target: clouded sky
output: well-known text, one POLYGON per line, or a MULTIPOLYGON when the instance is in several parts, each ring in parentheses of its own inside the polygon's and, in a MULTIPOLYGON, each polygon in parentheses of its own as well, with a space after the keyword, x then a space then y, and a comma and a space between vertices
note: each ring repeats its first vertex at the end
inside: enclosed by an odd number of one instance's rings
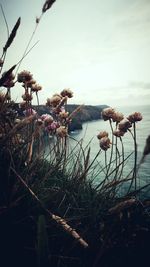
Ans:
MULTIPOLYGON (((45 103, 47 98, 65 88, 71 88, 74 93, 73 103, 96 104, 106 104, 117 107, 121 105, 150 104, 150 0, 85 0, 57 0, 51 9, 44 14, 33 40, 31 46, 39 39, 39 43, 24 60, 19 70, 27 69, 32 72, 37 82, 43 86, 43 90, 40 95, 40 99, 41 103, 45 103)), ((28 0, 24 1, 16 0, 0 0, 4 9, 10 29, 12 28, 19 16, 21 16, 22 22, 15 40, 8 52, 7 58, 5 66, 6 69, 20 59, 35 26, 35 17, 40 15, 44 0, 28 0)), ((0 40, 3 46, 7 38, 6 29, 2 14, 0 17, 0 40)), ((13 96, 18 99, 21 91, 20 86, 16 91, 14 90, 13 96)))

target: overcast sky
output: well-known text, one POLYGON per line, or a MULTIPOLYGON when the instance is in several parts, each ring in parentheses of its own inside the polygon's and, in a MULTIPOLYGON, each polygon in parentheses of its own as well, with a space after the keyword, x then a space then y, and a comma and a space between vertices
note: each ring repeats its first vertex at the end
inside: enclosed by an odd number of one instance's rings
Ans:
MULTIPOLYGON (((116 107, 122 105, 137 105, 150 104, 150 0, 57 0, 53 7, 44 14, 31 46, 39 39, 39 43, 24 60, 19 71, 26 69, 32 72, 37 82, 43 86, 43 90, 40 94, 40 102, 45 104, 47 97, 66 88, 71 88, 75 94, 72 103, 97 104, 107 104, 116 107)), ((22 17, 21 26, 16 37, 15 41, 8 52, 6 63, 4 68, 6 69, 20 59, 23 53, 35 25, 35 17, 40 15, 44 0, 28 0, 24 1, 16 0, 0 0, 4 9, 10 29, 10 31, 20 15, 22 17)), ((1 13, 0 20, 0 43, 4 46, 7 36, 4 20, 1 13)), ((18 99, 22 89, 19 86, 18 89, 13 89, 13 94, 14 98, 18 99)))

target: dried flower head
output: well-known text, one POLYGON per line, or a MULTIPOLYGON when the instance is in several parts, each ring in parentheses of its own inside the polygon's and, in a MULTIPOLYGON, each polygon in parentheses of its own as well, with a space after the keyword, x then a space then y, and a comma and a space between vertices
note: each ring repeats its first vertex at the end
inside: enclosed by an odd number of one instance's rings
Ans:
POLYGON ((130 121, 126 118, 123 119, 123 121, 122 119, 118 125, 118 128, 120 131, 127 132, 128 129, 132 127, 132 125, 130 121))
MULTIPOLYGON (((27 80, 26 85, 27 87, 32 88, 33 85, 36 84, 36 80, 32 79, 28 81, 27 80)), ((24 84, 23 87, 25 87, 24 84)))
POLYGON ((118 129, 117 129, 113 131, 113 135, 116 135, 114 136, 119 137, 124 136, 125 132, 118 129))
POLYGON ((44 121, 45 125, 51 124, 52 123, 54 119, 53 118, 50 114, 44 114, 41 116, 41 120, 44 121))
POLYGON ((68 98, 72 98, 73 96, 73 92, 68 88, 69 89, 65 89, 61 92, 61 96, 65 97, 66 95, 68 98))
POLYGON ((97 135, 98 140, 99 139, 100 139, 104 137, 108 137, 108 132, 104 131, 103 131, 101 132, 97 135))
POLYGON ((26 83, 32 80, 33 75, 28 71, 25 70, 23 71, 19 73, 18 72, 17 80, 20 84, 22 81, 22 83, 26 83))
POLYGON ((32 92, 37 92, 41 90, 42 90, 42 86, 41 86, 38 84, 34 83, 34 85, 33 83, 31 88, 32 92))
POLYGON ((142 116, 140 112, 136 112, 132 113, 131 115, 129 115, 127 119, 132 123, 139 121, 143 120, 142 119, 142 116))
POLYGON ((101 149, 105 151, 110 148, 110 143, 111 145, 110 139, 108 137, 104 137, 100 139, 100 145, 101 149))
POLYGON ((115 112, 115 110, 114 109, 110 107, 111 108, 107 108, 103 109, 101 113, 102 117, 104 120, 105 121, 112 119, 115 112))
POLYGON ((56 107, 57 107, 57 104, 58 106, 61 100, 61 97, 58 95, 54 95, 50 100, 50 102, 51 106, 56 107))
POLYGON ((32 95, 26 92, 26 93, 22 95, 23 100, 26 101, 31 101, 33 97, 32 96, 32 95))
POLYGON ((59 113, 59 117, 62 119, 64 119, 68 118, 69 114, 69 112, 67 112, 63 111, 59 113))
POLYGON ((112 114, 112 118, 113 122, 120 122, 122 119, 123 121, 124 115, 121 113, 116 111, 112 114))
POLYGON ((57 128, 56 133, 58 136, 62 138, 67 136, 68 135, 68 131, 67 130, 64 126, 59 126, 61 127, 57 128))
POLYGON ((60 127, 59 123, 55 121, 54 121, 46 127, 46 129, 48 132, 52 132, 53 131, 60 127))

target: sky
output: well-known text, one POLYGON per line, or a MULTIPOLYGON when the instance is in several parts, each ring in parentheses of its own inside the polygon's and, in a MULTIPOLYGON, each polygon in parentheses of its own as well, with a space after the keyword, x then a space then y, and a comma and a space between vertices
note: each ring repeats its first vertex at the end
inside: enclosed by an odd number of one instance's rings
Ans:
MULTIPOLYGON (((29 70, 37 81, 43 88, 39 95, 41 104, 45 103, 47 98, 52 96, 54 93, 58 93, 65 88, 69 88, 74 92, 74 96, 70 103, 97 105, 106 104, 115 107, 123 105, 150 105, 150 0, 85 0, 57 0, 54 4, 51 9, 44 14, 30 46, 39 41, 21 64, 19 71, 25 70, 29 70)), ((8 52, 4 68, 6 70, 21 59, 27 44, 35 26, 35 18, 40 15, 44 0, 28 0, 24 1, 16 0, 0 0, 4 10, 10 31, 20 15, 21 17, 21 24, 14 42, 8 52)), ((7 39, 7 35, 6 26, 2 14, 0 16, 0 42, 3 47, 7 39)), ((13 98, 18 101, 22 92, 22 87, 19 85, 12 90, 13 98)))

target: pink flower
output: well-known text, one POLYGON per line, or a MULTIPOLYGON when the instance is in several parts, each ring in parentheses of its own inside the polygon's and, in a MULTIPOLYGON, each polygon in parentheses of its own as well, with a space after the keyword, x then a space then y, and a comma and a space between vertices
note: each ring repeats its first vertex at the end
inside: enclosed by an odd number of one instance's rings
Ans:
POLYGON ((120 131, 127 132, 128 129, 132 127, 132 125, 130 121, 126 118, 123 119, 123 121, 122 119, 118 125, 118 128, 120 131))
POLYGON ((54 122, 51 123, 51 129, 54 130, 58 128, 60 126, 59 123, 54 121, 54 122))
POLYGON ((72 98, 73 96, 73 92, 68 88, 69 89, 65 89, 61 92, 61 96, 65 97, 66 95, 68 98, 72 98))
POLYGON ((115 111, 112 115, 113 122, 119 122, 124 119, 124 117, 122 113, 115 111))
POLYGON ((141 121, 143 117, 142 116, 140 112, 136 112, 132 113, 132 114, 128 116, 128 120, 132 123, 139 121, 141 121))
POLYGON ((53 117, 49 114, 44 114, 41 116, 41 120, 48 124, 52 123, 53 121, 53 117))
POLYGON ((110 139, 108 137, 104 137, 100 139, 100 145, 101 149, 105 151, 110 148, 110 143, 111 145, 110 139))
POLYGON ((110 107, 111 108, 107 108, 103 109, 101 115, 102 113, 102 117, 104 120, 105 121, 112 119, 115 112, 115 110, 114 109, 110 107))
POLYGON ((108 137, 108 133, 105 131, 103 131, 101 132, 97 135, 98 140, 99 139, 100 139, 104 137, 108 137))
POLYGON ((113 135, 117 136, 115 137, 120 137, 124 135, 125 133, 125 132, 118 129, 113 131, 113 135))

